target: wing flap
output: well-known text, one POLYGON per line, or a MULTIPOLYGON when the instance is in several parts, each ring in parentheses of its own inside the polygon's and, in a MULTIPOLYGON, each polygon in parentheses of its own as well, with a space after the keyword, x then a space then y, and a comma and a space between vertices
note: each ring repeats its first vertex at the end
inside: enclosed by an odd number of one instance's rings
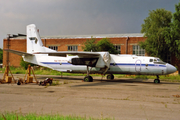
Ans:
POLYGON ((22 56, 33 56, 33 54, 28 53, 14 50, 8 49, 2 49, 5 51, 9 52, 22 56))

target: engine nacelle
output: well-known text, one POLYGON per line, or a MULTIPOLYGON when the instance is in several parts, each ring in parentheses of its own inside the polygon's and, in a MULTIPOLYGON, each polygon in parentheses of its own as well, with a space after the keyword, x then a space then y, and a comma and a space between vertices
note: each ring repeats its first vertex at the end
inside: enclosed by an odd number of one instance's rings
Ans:
POLYGON ((98 60, 98 58, 73 58, 68 61, 68 62, 74 65, 84 65, 92 67, 96 67, 95 66, 98 60))

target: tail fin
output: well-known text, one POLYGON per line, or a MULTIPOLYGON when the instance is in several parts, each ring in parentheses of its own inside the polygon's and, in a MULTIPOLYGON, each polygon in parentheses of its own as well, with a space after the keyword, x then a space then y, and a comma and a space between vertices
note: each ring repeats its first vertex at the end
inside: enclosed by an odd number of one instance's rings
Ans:
POLYGON ((43 44, 40 37, 35 25, 33 24, 29 25, 28 25, 26 29, 27 31, 26 30, 27 34, 27 39, 26 37, 27 43, 27 53, 42 52, 56 52, 56 51, 43 46, 43 44))

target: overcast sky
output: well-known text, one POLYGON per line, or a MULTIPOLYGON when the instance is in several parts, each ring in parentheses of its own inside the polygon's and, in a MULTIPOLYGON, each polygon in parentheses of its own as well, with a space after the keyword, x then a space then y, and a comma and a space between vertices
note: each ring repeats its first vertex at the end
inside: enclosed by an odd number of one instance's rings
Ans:
POLYGON ((14 34, 21 33, 26 34, 26 26, 29 24, 36 24, 37 28, 40 29, 40 36, 73 35, 78 35, 101 34, 110 34, 133 33, 140 33, 141 29, 141 24, 143 24, 143 20, 148 16, 149 10, 155 10, 158 8, 164 8, 170 11, 175 12, 175 4, 179 3, 179 0, 0 0, 0 48, 4 47, 3 46, 3 38, 7 37, 7 34, 14 34))

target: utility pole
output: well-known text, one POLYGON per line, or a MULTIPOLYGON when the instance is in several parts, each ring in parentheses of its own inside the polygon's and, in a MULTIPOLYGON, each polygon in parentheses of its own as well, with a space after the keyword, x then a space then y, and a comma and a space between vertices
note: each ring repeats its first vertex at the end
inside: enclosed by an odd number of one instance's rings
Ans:
MULTIPOLYGON (((10 34, 8 34, 7 41, 7 49, 9 49, 10 43, 10 34)), ((10 65, 9 64, 9 52, 7 52, 7 53, 6 66, 10 65)))

